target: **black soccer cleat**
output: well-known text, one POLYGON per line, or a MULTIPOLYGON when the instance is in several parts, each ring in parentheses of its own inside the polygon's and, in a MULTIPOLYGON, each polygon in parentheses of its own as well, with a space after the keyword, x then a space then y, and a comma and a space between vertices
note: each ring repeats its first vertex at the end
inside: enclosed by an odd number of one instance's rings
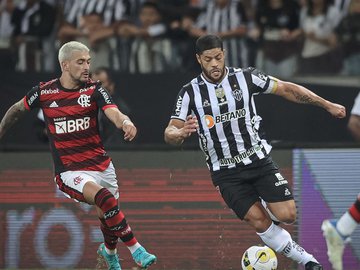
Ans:
POLYGON ((305 264, 305 270, 323 270, 322 264, 321 266, 319 263, 311 261, 309 261, 309 262, 305 264))

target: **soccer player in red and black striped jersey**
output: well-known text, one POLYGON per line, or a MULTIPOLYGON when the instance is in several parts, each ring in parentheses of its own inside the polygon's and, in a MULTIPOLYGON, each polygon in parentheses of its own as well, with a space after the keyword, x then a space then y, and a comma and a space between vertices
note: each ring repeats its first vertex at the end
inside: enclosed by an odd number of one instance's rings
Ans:
POLYGON ((122 113, 115 104, 107 90, 102 87, 101 83, 92 81, 89 76, 90 60, 89 50, 83 43, 72 41, 64 44, 60 49, 58 57, 62 72, 61 77, 47 82, 40 83, 29 91, 24 98, 12 105, 6 113, 0 124, 0 140, 5 133, 18 119, 25 112, 35 108, 43 109, 52 154, 55 166, 55 180, 60 190, 64 192, 70 198, 96 206, 101 228, 104 238, 104 243, 99 246, 98 253, 105 261, 109 269, 121 269, 117 255, 116 246, 119 238, 128 247, 136 263, 141 267, 146 268, 156 261, 156 257, 148 252, 139 244, 118 205, 119 191, 114 167, 105 150, 99 135, 97 114, 99 109, 103 110, 105 114, 117 128, 122 129, 124 133, 124 139, 129 141, 133 140, 137 133, 137 129, 128 116, 122 113))

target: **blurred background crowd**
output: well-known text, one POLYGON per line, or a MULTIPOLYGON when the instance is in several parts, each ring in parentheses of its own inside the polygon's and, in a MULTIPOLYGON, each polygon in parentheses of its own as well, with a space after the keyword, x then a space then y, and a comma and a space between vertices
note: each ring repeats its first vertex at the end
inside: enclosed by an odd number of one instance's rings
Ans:
POLYGON ((255 66, 272 75, 285 78, 297 75, 360 75, 360 0, 163 0, 0 0, 0 70, 10 70, 24 72, 58 72, 57 52, 62 44, 71 40, 78 40, 88 45, 92 52, 92 70, 101 67, 120 72, 139 73, 190 72, 198 69, 194 54, 194 40, 202 34, 213 33, 222 37, 227 55, 227 65, 240 67, 255 66))

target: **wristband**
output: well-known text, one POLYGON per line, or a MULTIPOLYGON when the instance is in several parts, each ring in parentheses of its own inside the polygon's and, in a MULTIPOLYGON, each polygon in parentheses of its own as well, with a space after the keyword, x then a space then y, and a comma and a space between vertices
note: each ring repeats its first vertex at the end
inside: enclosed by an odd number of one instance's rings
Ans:
POLYGON ((131 124, 132 123, 129 119, 125 119, 124 121, 123 119, 122 126, 123 126, 127 124, 131 124))

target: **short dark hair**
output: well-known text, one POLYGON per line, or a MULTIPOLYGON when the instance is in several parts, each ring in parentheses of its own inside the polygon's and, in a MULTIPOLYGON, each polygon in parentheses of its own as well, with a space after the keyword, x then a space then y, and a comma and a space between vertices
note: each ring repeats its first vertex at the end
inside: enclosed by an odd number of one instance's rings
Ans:
POLYGON ((222 51, 223 49, 223 43, 221 38, 215 35, 214 35, 208 34, 210 35, 205 35, 198 38, 196 42, 196 53, 200 55, 202 53, 206 50, 217 48, 221 48, 222 51))

